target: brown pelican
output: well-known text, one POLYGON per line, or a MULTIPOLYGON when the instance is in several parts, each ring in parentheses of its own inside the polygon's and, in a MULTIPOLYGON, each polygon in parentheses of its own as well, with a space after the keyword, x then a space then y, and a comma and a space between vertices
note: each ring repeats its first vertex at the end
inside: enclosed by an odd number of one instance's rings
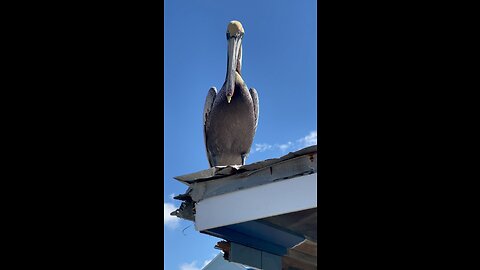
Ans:
POLYGON ((221 89, 218 93, 215 87, 210 87, 205 103, 203 116, 204 130, 204 137, 206 148, 207 156, 210 166, 235 165, 244 165, 252 144, 258 123, 259 109, 259 104, 257 92, 254 88, 248 89, 241 75, 242 57, 242 40, 244 33, 243 25, 237 21, 232 21, 228 24, 226 34, 228 43, 227 64, 227 71, 225 81, 221 89))

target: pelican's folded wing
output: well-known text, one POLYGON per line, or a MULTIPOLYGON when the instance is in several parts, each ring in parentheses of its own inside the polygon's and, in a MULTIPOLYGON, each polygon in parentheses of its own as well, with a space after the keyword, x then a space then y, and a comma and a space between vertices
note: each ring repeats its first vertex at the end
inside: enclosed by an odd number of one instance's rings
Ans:
POLYGON ((205 147, 206 147, 207 158, 211 167, 212 167, 212 161, 211 156, 208 150, 207 143, 207 121, 209 121, 209 118, 210 112, 213 106, 217 93, 217 91, 215 87, 211 87, 208 92, 205 103, 204 107, 203 116, 203 126, 205 147))

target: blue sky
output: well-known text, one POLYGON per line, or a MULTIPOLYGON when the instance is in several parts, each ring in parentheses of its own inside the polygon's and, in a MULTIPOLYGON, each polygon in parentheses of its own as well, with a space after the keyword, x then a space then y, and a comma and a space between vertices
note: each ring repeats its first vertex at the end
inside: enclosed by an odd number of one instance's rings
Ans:
POLYGON ((172 199, 171 194, 183 194, 187 188, 172 177, 204 170, 209 168, 203 138, 202 116, 205 99, 209 88, 214 85, 219 91, 225 79, 227 62, 227 43, 225 34, 228 21, 239 20, 244 27, 242 76, 248 87, 256 87, 259 97, 260 113, 257 131, 247 163, 278 157, 317 142, 317 102, 317 3, 313 0, 234 1, 230 0, 166 0, 164 12, 164 113, 165 117, 164 156, 164 212, 164 252, 165 258, 164 269, 175 270, 198 270, 220 252, 212 247, 221 240, 195 231, 193 223, 168 216, 180 203, 172 199))

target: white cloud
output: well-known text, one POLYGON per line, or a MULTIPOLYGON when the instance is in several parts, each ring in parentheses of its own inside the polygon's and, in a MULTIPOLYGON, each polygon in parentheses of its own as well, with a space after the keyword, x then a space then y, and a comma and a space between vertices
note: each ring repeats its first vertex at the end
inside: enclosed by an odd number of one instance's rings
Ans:
POLYGON ((177 209, 172 203, 165 203, 164 201, 164 225, 172 229, 175 229, 179 224, 180 220, 179 218, 175 216, 172 216, 169 214, 177 209))
POLYGON ((197 267, 197 261, 194 261, 190 263, 184 263, 180 265, 180 270, 201 270, 201 268, 199 267, 197 267))
POLYGON ((288 143, 284 144, 278 145, 278 148, 283 151, 284 151, 291 147, 292 146, 292 142, 289 141, 288 143))
POLYGON ((317 131, 315 130, 316 131, 311 131, 308 135, 303 138, 299 139, 298 141, 301 145, 303 147, 311 146, 312 145, 316 145, 317 143, 317 131))
POLYGON ((263 152, 269 150, 280 150, 283 152, 290 150, 290 151, 297 150, 313 145, 317 145, 317 132, 318 131, 314 130, 304 137, 297 140, 293 143, 290 141, 286 143, 282 144, 273 144, 275 145, 265 143, 257 144, 255 144, 255 147, 251 149, 250 153, 259 152, 263 152))
POLYGON ((257 152, 264 152, 264 151, 272 149, 272 145, 270 145, 265 143, 263 144, 255 144, 255 146, 254 150, 257 152))
POLYGON ((173 193, 169 195, 170 199, 173 200, 174 200, 175 194, 173 193))

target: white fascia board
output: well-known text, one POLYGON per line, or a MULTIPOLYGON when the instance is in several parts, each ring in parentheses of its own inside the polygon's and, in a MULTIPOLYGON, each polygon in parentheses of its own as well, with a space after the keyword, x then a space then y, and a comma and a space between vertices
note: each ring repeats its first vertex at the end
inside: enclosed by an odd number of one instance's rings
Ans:
POLYGON ((207 198, 198 202, 196 205, 195 224, 196 230, 200 231, 264 218, 289 213, 318 207, 317 206, 317 173, 275 182, 207 198))

